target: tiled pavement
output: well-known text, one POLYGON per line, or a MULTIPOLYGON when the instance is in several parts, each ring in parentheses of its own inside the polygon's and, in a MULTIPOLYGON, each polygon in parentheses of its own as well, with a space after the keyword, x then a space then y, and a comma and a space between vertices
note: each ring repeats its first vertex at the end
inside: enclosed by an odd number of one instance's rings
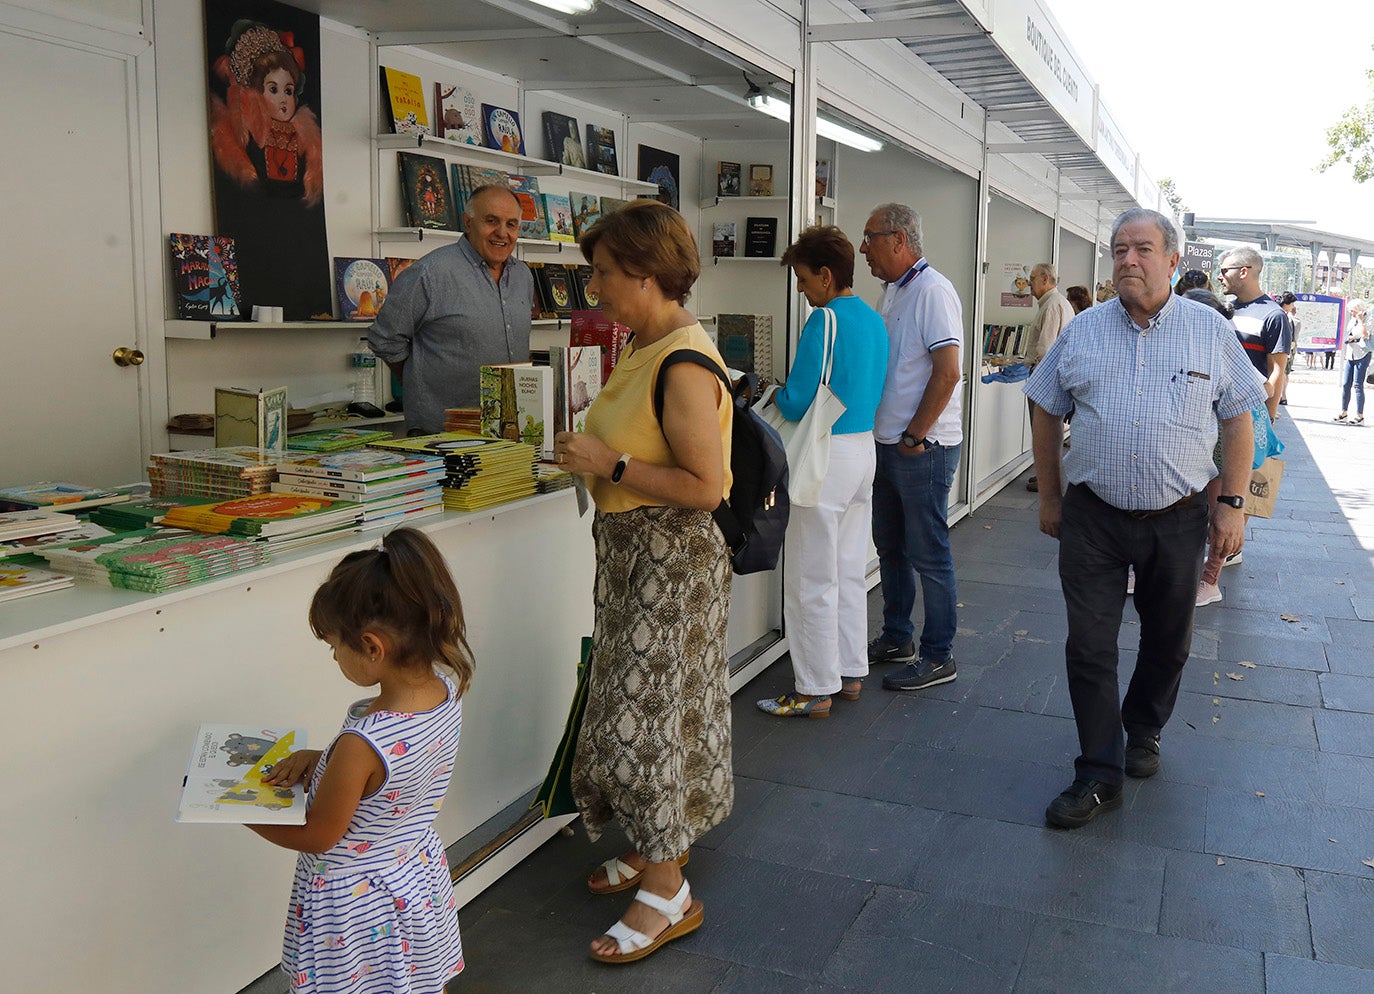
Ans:
MULTIPOLYGON (((1197 611, 1194 648, 1175 715, 1165 732, 1161 775, 1127 783, 1125 807, 1074 833, 1046 829, 1042 809, 1070 779, 1076 739, 1063 673, 1064 612, 1056 570, 1056 544, 1037 532, 1035 498, 1018 481, 953 530, 961 605, 957 681, 913 696, 885 693, 871 677, 859 703, 838 700, 826 721, 782 721, 758 713, 751 702, 792 686, 785 658, 734 698, 737 803, 731 817, 694 847, 687 874, 707 910, 703 928, 637 965, 606 968, 587 959, 585 945, 620 914, 628 896, 591 897, 582 882, 590 866, 621 848, 622 839, 555 838, 461 913, 468 968, 454 992, 680 992, 821 994, 825 992, 1240 992, 1348 994, 1374 991, 1374 868, 1374 778, 1374 430, 1334 425, 1335 374, 1299 370, 1279 433, 1289 448, 1279 511, 1272 521, 1252 521, 1243 564, 1223 572, 1224 602, 1197 611)), ((1123 676, 1128 676, 1139 627, 1129 607, 1121 636, 1123 676)))

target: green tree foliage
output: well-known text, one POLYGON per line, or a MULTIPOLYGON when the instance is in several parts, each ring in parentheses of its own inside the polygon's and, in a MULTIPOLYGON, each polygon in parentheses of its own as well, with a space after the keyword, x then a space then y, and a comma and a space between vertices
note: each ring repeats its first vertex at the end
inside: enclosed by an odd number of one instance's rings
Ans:
MULTIPOLYGON (((1353 106, 1346 110, 1338 122, 1327 129, 1327 141, 1331 151, 1317 167, 1322 172, 1343 161, 1350 163, 1355 181, 1362 183, 1374 177, 1374 99, 1361 106, 1353 106)), ((1365 71, 1367 77, 1374 86, 1374 69, 1365 71)))
POLYGON ((1187 212, 1191 209, 1186 205, 1177 189, 1175 181, 1170 177, 1164 177, 1158 183, 1158 187, 1163 198, 1175 220, 1180 220, 1183 213, 1187 212))

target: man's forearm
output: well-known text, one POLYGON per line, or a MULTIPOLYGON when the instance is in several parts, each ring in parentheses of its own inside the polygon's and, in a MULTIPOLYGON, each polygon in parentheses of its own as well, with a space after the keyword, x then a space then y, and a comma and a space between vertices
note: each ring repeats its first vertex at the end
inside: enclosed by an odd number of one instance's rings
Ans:
POLYGON ((1038 489, 1042 496, 1053 495, 1056 499, 1062 492, 1063 417, 1050 414, 1035 404, 1031 418, 1033 453, 1038 489))
POLYGON ((1253 459, 1253 418, 1247 413, 1240 416, 1223 421, 1221 425, 1223 454, 1221 477, 1222 494, 1244 496, 1248 493, 1253 459))

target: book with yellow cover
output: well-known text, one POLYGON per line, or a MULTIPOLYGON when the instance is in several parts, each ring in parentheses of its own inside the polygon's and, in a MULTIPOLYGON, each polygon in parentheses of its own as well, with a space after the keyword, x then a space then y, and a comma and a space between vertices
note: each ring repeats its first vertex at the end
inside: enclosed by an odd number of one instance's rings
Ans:
POLYGON ((431 134, 423 87, 419 76, 389 67, 381 67, 381 78, 384 114, 389 113, 392 132, 400 134, 425 135, 431 134))
POLYGON ((304 824, 306 815, 305 783, 284 787, 263 784, 263 778, 279 762, 305 745, 305 733, 300 730, 262 728, 244 724, 201 724, 185 776, 176 821, 187 823, 273 824, 304 824))

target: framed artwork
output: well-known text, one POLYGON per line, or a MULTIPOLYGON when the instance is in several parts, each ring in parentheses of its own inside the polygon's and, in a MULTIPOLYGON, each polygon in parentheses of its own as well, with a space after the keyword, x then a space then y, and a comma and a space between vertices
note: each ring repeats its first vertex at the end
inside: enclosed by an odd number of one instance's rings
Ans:
POLYGON ((642 144, 638 145, 638 179, 655 183, 660 187, 657 199, 675 209, 679 209, 680 169, 680 157, 676 154, 642 144))

